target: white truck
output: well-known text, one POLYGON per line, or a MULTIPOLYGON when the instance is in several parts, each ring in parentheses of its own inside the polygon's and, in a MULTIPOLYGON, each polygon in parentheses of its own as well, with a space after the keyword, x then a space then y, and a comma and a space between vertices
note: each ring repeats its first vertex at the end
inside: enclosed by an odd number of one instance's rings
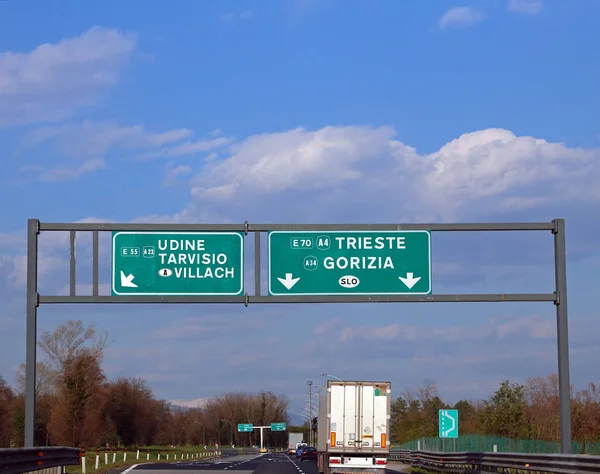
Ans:
POLYGON ((390 448, 391 382, 349 381, 328 380, 319 397, 319 406, 317 426, 317 459, 318 471, 322 474, 343 473, 385 473, 390 448))
POLYGON ((288 433, 288 454, 295 454, 298 446, 299 445, 303 443, 304 437, 303 433, 288 433))

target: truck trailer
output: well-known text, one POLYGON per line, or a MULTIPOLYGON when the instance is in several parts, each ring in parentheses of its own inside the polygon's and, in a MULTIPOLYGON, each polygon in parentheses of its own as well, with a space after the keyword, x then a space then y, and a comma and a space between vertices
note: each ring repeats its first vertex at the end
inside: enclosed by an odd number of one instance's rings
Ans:
POLYGON ((319 397, 319 407, 317 425, 318 440, 317 445, 317 460, 318 470, 321 474, 344 473, 385 473, 390 448, 391 382, 385 382, 328 380, 319 397))
POLYGON ((303 443, 304 437, 303 433, 288 433, 288 454, 295 454, 298 446, 299 445, 303 443))

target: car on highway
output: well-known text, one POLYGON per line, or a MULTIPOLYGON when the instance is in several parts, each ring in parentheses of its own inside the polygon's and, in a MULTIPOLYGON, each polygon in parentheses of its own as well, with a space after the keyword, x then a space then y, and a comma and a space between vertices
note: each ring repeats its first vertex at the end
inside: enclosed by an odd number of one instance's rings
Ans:
POLYGON ((302 450, 300 457, 300 461, 312 460, 316 460, 317 458, 317 451, 315 447, 309 446, 305 446, 302 450))
POLYGON ((303 451, 303 450, 307 448, 309 446, 305 443, 304 443, 296 447, 296 457, 299 458, 300 458, 303 451))
POLYGON ((297 454, 296 455, 298 458, 301 451, 302 448, 307 446, 307 443, 301 442, 303 443, 297 443, 294 450, 293 454, 297 454))

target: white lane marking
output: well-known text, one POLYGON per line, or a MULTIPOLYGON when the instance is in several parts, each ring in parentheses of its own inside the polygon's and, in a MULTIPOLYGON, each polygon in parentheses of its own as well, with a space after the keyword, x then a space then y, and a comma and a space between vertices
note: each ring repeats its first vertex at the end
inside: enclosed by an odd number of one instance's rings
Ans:
POLYGON ((130 467, 124 471, 123 470, 122 474, 126 474, 133 470, 138 466, 141 464, 137 464, 135 465, 134 465, 130 467))
POLYGON ((288 454, 285 454, 286 458, 294 465, 299 472, 301 474, 305 474, 303 470, 302 470, 297 463, 290 458, 288 454))

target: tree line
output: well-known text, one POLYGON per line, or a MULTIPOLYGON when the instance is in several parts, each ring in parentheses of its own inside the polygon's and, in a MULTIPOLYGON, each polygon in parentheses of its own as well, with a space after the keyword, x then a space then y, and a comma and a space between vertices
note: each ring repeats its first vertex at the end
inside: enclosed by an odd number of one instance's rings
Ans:
MULTIPOLYGON (((459 409, 459 429, 461 434, 478 434, 499 436, 509 438, 532 439, 558 442, 560 438, 558 374, 550 374, 545 377, 535 377, 527 379, 524 384, 512 383, 508 380, 500 383, 496 391, 486 400, 461 400, 452 406, 444 403, 440 397, 435 383, 426 380, 418 389, 407 389, 392 403, 392 441, 399 444, 416 439, 438 436, 438 411, 442 409, 459 409)), ((596 442, 600 440, 600 390, 596 384, 590 383, 587 388, 579 390, 571 390, 572 433, 573 441, 586 442, 596 442)))
MULTIPOLYGON (((228 445, 249 446, 259 444, 258 433, 237 433, 237 423, 252 423, 256 425, 267 425, 273 422, 289 422, 288 412, 289 402, 286 397, 268 392, 251 394, 242 392, 228 393, 211 399, 201 408, 187 409, 170 405, 167 401, 157 399, 144 379, 129 377, 109 381, 102 367, 103 354, 108 344, 108 334, 104 331, 97 331, 94 326, 85 327, 81 321, 68 321, 52 332, 46 331, 41 335, 39 344, 45 359, 37 363, 36 385, 35 446, 63 445, 77 447, 175 445, 228 445)), ((18 447, 24 445, 25 379, 25 368, 22 364, 17 375, 18 385, 14 390, 0 375, 0 447, 18 447)), ((265 441, 273 445, 285 445, 287 434, 267 431, 265 441)))

